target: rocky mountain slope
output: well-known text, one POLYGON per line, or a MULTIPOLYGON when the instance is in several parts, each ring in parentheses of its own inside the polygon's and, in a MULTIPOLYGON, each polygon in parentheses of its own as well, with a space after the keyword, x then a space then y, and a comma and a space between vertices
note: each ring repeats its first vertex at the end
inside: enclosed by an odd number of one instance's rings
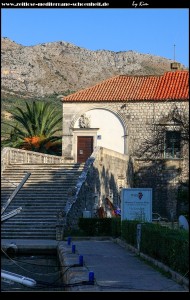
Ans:
POLYGON ((23 46, 14 42, 7 38, 2 38, 1 56, 2 72, 2 95, 10 94, 22 97, 43 97, 49 95, 59 95, 68 93, 82 89, 93 85, 100 81, 119 74, 148 75, 162 74, 170 69, 171 60, 161 57, 148 54, 143 54, 132 51, 126 51, 116 52, 104 50, 91 51, 63 41, 41 44, 33 46, 23 46))

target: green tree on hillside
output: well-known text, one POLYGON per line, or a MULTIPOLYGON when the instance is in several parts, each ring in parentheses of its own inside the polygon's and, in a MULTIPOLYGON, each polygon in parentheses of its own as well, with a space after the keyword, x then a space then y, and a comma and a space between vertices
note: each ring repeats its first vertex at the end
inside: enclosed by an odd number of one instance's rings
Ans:
POLYGON ((25 102, 25 107, 21 108, 17 106, 11 111, 12 117, 14 124, 6 123, 8 127, 4 133, 5 139, 1 142, 3 147, 13 147, 21 149, 56 155, 61 155, 61 151, 62 145, 61 136, 60 132, 62 131, 62 117, 61 112, 58 112, 52 104, 46 102, 38 101, 34 101, 30 103, 25 102))

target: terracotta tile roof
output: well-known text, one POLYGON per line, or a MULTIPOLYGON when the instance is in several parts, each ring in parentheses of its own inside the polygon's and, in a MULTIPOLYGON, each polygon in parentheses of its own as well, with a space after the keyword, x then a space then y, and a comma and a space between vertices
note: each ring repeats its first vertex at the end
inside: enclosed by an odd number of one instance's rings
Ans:
POLYGON ((103 81, 93 86, 67 96, 63 97, 62 100, 64 102, 97 102, 110 101, 145 100, 185 100, 189 99, 189 72, 185 70, 178 71, 172 72, 167 72, 163 75, 159 76, 135 76, 119 75, 103 81))

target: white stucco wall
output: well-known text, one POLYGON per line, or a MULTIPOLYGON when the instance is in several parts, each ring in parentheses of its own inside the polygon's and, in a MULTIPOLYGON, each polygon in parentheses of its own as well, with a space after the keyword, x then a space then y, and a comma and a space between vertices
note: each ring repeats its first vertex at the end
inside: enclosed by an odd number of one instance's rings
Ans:
MULTIPOLYGON (((84 114, 90 119, 90 127, 93 128, 100 128, 97 132, 97 146, 101 146, 118 152, 124 154, 124 129, 120 121, 117 116, 113 113, 105 109, 93 109, 88 111, 84 114)), ((79 128, 79 119, 74 123, 74 128, 79 128)))

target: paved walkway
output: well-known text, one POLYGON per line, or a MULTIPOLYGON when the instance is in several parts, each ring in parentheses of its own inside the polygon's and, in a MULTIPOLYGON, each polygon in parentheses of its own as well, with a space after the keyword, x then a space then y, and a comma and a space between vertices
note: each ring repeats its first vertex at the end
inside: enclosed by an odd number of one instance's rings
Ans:
POLYGON ((72 241, 76 246, 76 250, 79 255, 83 255, 84 262, 89 270, 94 272, 95 281, 100 288, 100 291, 128 291, 138 292, 149 291, 186 291, 183 287, 172 280, 163 275, 147 264, 134 253, 109 240, 103 241, 87 240, 89 241, 72 241))
POLYGON ((43 249, 57 248, 58 243, 63 243, 67 247, 71 247, 75 244, 75 254, 82 255, 85 267, 90 271, 94 272, 95 282, 99 288, 99 291, 126 292, 150 292, 154 291, 167 292, 188 292, 187 288, 180 285, 173 280, 168 278, 146 263, 133 252, 110 240, 103 240, 91 239, 85 240, 73 239, 70 246, 68 245, 66 241, 32 240, 2 240, 2 247, 4 247, 11 242, 15 243, 19 247, 27 247, 35 249, 35 247, 43 249))

